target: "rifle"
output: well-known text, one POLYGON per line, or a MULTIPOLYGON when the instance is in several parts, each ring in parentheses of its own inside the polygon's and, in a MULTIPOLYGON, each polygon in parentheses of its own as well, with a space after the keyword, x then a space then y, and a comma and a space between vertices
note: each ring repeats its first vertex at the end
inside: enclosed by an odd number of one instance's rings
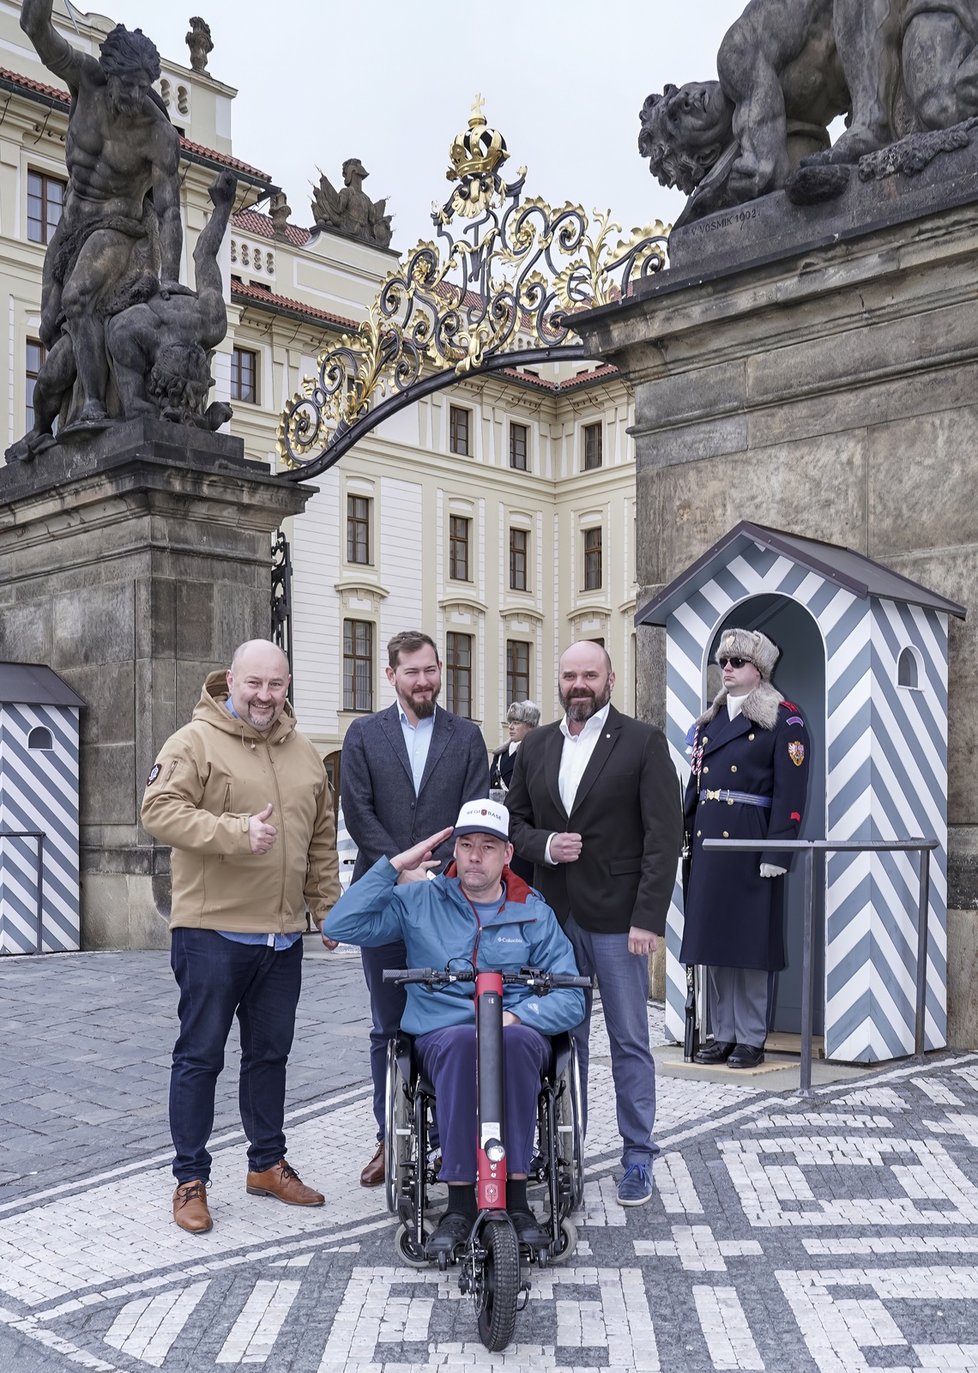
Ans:
MULTIPOLYGON (((684 1062, 691 1062, 700 1046, 699 1027, 697 1023, 696 987, 696 965, 686 965, 686 978, 687 988, 685 1006, 684 1037, 684 1062)), ((682 856, 682 887, 685 900, 688 889, 691 861, 691 842, 688 832, 684 837, 682 856)))

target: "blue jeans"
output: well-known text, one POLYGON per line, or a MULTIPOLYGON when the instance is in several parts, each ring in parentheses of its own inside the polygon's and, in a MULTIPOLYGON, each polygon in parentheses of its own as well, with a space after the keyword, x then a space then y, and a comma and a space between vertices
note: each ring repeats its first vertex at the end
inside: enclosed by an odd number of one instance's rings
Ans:
MULTIPOLYGON (((647 957, 628 953, 628 934, 607 934, 583 930, 569 914, 563 928, 573 947, 581 975, 597 977, 610 1045, 618 1127, 623 1142, 622 1163, 626 1168, 635 1164, 650 1165, 659 1150, 652 1137, 655 1115, 655 1067, 649 1045, 647 1007, 649 986, 647 957)), ((577 1044, 581 1077, 583 1122, 586 1130, 590 1023, 593 992, 585 990, 585 1020, 571 1032, 577 1044)))
POLYGON ((403 986, 383 982, 383 969, 403 969, 407 967, 406 949, 402 940, 381 946, 361 948, 361 961, 369 996, 372 1025, 370 1033, 370 1065, 373 1088, 373 1109, 377 1125, 377 1140, 383 1140, 385 1131, 386 1095, 386 1066, 388 1042, 399 1029, 406 1002, 406 993, 403 986))
POLYGON ((209 1180, 211 1157, 206 1146, 213 1127, 216 1082, 224 1066, 225 1047, 235 1015, 239 1022, 241 1047, 239 1103, 242 1124, 249 1142, 248 1169, 264 1172, 286 1154, 284 1127, 286 1066, 294 1035, 295 1015, 301 984, 302 940, 298 940, 287 950, 234 942, 215 931, 177 927, 172 931, 171 964, 180 992, 178 1010, 181 1030, 173 1051, 169 1099, 170 1128, 175 1150, 173 1172, 178 1181, 209 1180))

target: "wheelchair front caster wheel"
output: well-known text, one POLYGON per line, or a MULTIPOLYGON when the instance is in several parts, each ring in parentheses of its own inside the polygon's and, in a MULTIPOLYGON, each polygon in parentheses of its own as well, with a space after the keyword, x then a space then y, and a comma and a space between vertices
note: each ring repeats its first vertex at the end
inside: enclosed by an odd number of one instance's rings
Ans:
POLYGON ((575 1224, 567 1216, 560 1221, 560 1235, 556 1246, 550 1256, 550 1262, 554 1264, 566 1263, 571 1259, 576 1249, 577 1241, 577 1230, 575 1224))
POLYGON ((431 1232, 426 1228, 420 1250, 416 1245, 413 1231, 402 1225, 397 1231, 395 1238, 395 1246, 398 1257, 405 1263, 412 1267, 423 1268, 428 1267, 429 1261, 424 1254, 424 1242, 431 1232))

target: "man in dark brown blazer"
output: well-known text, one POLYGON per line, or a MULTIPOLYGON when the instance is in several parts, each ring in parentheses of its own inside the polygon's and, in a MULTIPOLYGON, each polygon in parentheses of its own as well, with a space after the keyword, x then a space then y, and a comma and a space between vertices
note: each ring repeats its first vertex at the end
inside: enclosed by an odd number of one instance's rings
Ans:
MULTIPOLYGON (((574 948, 581 973, 597 977, 609 1037, 624 1174, 617 1189, 621 1205, 641 1205, 652 1197, 651 1166, 658 1149, 652 1138, 655 1110, 655 1072, 647 1034, 648 958, 664 930, 681 847, 682 823, 678 780, 661 730, 620 713, 609 703, 615 679, 610 659, 603 647, 587 640, 570 645, 560 659, 558 691, 565 718, 530 733, 521 745, 506 802, 512 817, 511 834, 517 853, 534 863, 534 883, 558 916, 574 948)), ((586 1111, 590 1003, 584 1023, 576 1030, 586 1111)))

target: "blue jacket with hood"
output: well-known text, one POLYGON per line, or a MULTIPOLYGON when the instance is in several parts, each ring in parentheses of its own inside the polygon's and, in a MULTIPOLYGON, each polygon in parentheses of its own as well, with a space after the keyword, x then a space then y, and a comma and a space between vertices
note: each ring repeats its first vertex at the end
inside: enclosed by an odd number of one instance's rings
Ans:
MULTIPOLYGON (((504 892, 492 917, 483 921, 462 890, 453 866, 432 880, 395 885, 398 874, 387 858, 381 858, 343 894, 323 924, 323 934, 342 943, 373 947, 404 939, 409 966, 440 969, 453 962, 460 968, 471 963, 480 971, 516 972, 526 966, 572 975, 578 974, 572 947, 548 904, 506 867, 503 872, 504 892)), ((447 1026, 474 1022, 474 983, 455 983, 439 987, 409 983, 402 1028, 414 1036, 447 1026)), ((553 1035, 581 1023, 584 1015, 584 994, 579 988, 557 988, 544 995, 517 983, 504 987, 504 1008, 544 1035, 553 1035)))

